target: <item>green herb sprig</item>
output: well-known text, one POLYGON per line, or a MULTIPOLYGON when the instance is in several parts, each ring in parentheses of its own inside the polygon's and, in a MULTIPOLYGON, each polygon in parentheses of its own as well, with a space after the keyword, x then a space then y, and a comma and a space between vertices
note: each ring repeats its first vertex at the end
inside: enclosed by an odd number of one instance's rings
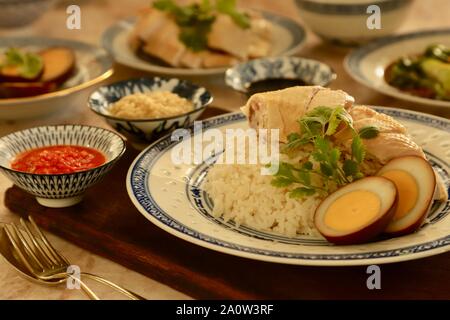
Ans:
POLYGON ((244 29, 247 29, 251 27, 250 20, 249 16, 245 13, 239 11, 237 8, 236 0, 216 0, 216 10, 221 13, 224 14, 229 15, 235 23, 239 26, 244 29))
POLYGON ((210 0, 202 0, 201 2, 185 6, 178 5, 172 0, 158 0, 153 3, 153 7, 161 11, 167 12, 173 16, 177 24, 180 28, 179 38, 187 47, 196 52, 207 49, 208 41, 208 35, 216 18, 218 12, 230 16, 236 24, 245 29, 250 27, 250 20, 248 16, 237 9, 236 0, 215 0, 214 4, 211 4, 210 0))
POLYGON ((17 67, 20 75, 21 76, 27 79, 33 79, 37 77, 42 71, 44 66, 42 58, 37 54, 32 53, 28 52, 24 52, 18 49, 14 48, 10 48, 5 52, 4 56, 4 60, 0 68, 4 67, 8 67, 12 66, 17 67))
POLYGON ((200 3, 193 4, 186 6, 179 6, 172 0, 158 0, 153 3, 153 5, 156 9, 167 12, 173 16, 180 29, 179 39, 189 48, 194 51, 200 51, 207 48, 207 36, 211 29, 212 24, 215 20, 209 0, 204 0, 200 3))
POLYGON ((276 187, 287 187, 293 185, 301 185, 290 192, 290 198, 300 198, 318 193, 322 195, 328 194, 331 189, 345 185, 363 177, 360 167, 366 156, 363 139, 372 139, 378 136, 379 130, 374 126, 364 127, 358 133, 353 127, 353 122, 351 117, 343 107, 317 107, 299 120, 300 133, 293 133, 288 136, 288 143, 283 146, 282 152, 289 154, 293 153, 297 149, 308 144, 314 146, 310 157, 317 163, 316 167, 311 160, 298 165, 281 162, 279 168, 272 181, 272 185, 276 187), (332 137, 343 123, 352 133, 351 155, 350 159, 344 159, 343 153, 333 142, 332 137))

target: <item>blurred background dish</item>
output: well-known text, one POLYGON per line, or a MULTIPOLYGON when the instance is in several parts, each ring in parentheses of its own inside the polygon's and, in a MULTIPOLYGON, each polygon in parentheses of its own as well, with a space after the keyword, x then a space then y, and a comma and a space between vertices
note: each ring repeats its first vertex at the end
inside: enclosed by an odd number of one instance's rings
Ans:
POLYGON ((400 27, 405 20, 411 6, 413 0, 295 0, 299 10, 299 14, 305 23, 311 30, 322 38, 337 44, 346 45, 356 45, 364 43, 376 38, 390 35, 400 27), (381 29, 369 29, 367 26, 367 20, 370 15, 367 11, 369 5, 377 5, 381 11, 381 29))
POLYGON ((366 86, 384 94, 403 100, 431 106, 444 107, 450 107, 450 101, 440 100, 421 97, 402 91, 395 87, 388 84, 385 78, 385 72, 388 66, 389 66, 400 58, 407 56, 416 56, 422 54, 429 46, 439 44, 450 47, 450 28, 445 29, 421 31, 379 39, 353 51, 346 58, 344 64, 346 70, 353 79, 366 86))
POLYGON ((0 139, 0 171, 15 184, 36 197, 40 204, 49 207, 60 208, 74 205, 81 201, 85 190, 100 180, 124 153, 126 148, 125 143, 120 136, 106 129, 81 125, 59 125, 38 127, 24 130, 7 135, 0 139), (21 154, 40 148, 52 146, 71 146, 88 147, 101 153, 104 157, 103 163, 96 167, 78 172, 55 174, 57 173, 48 174, 24 172, 12 169, 14 160, 21 154))
POLYGON ((276 58, 267 58, 254 60, 234 66, 226 71, 225 81, 227 85, 236 90, 244 93, 251 94, 262 91, 275 90, 297 85, 311 85, 328 86, 336 77, 336 75, 331 67, 326 64, 316 60, 296 57, 278 57, 276 58))
POLYGON ((25 26, 32 23, 39 18, 55 4, 57 0, 0 0, 0 28, 12 28, 25 26))
MULTIPOLYGON (((140 70, 169 75, 182 75, 187 76, 220 74, 226 71, 226 67, 212 68, 204 69, 206 68, 189 69, 177 67, 171 67, 162 63, 141 58, 137 56, 129 46, 129 38, 136 22, 136 18, 130 18, 121 21, 113 25, 104 32, 102 38, 103 47, 109 52, 116 62, 140 70)), ((269 56, 293 55, 298 52, 303 45, 306 39, 305 29, 292 19, 271 13, 263 12, 263 17, 273 24, 272 36, 273 42, 270 48, 269 56)))
MULTIPOLYGON (((32 52, 38 52, 52 47, 69 48, 74 55, 75 64, 69 78, 68 78, 60 85, 56 91, 28 97, 10 98, 0 99, 0 119, 7 120, 18 120, 28 118, 34 118, 52 113, 64 108, 70 108, 77 105, 85 103, 86 96, 82 94, 83 90, 107 78, 112 75, 112 61, 104 50, 96 47, 92 45, 72 40, 57 39, 40 37, 26 37, 10 38, 0 38, 0 52, 4 52, 11 48, 18 48, 32 52)), ((59 62, 55 60, 55 64, 59 62)))
MULTIPOLYGON (((91 110, 105 119, 111 126, 130 140, 137 149, 141 149, 150 143, 178 128, 189 128, 193 123, 203 112, 213 99, 210 93, 204 88, 183 80, 173 78, 169 79, 157 77, 152 78, 143 78, 127 80, 100 87, 96 91, 91 94, 88 103, 91 110), (167 92, 172 93, 192 103, 192 111, 167 117, 149 118, 144 118, 134 117, 133 119, 116 116, 112 114, 111 109, 117 102, 126 97, 138 94, 150 94, 156 92, 167 92)), ((170 105, 165 105, 160 106, 170 108, 170 105)), ((143 108, 149 107, 144 105, 143 108)))

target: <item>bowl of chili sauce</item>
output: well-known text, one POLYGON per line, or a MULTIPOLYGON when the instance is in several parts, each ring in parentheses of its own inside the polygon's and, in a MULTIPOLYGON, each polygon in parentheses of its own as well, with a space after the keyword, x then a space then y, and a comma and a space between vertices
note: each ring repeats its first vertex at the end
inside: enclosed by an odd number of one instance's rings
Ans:
POLYGON ((96 127, 80 125, 57 125, 32 128, 13 133, 0 138, 0 171, 19 187, 35 196, 38 202, 43 206, 57 208, 72 206, 80 202, 86 190, 105 176, 124 153, 126 148, 124 140, 117 134, 109 130, 96 127))

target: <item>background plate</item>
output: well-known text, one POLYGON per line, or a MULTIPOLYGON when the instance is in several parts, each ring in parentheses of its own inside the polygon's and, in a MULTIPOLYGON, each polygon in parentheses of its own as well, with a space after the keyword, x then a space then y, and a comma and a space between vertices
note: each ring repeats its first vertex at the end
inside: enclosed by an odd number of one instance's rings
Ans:
POLYGON ((370 43, 351 52, 346 58, 344 62, 344 66, 347 72, 357 81, 370 88, 387 95, 407 101, 423 104, 437 106, 450 107, 450 101, 445 101, 418 97, 401 91, 387 84, 384 79, 384 71, 388 65, 403 56, 414 55, 422 53, 430 44, 443 44, 450 47, 450 29, 442 29, 438 30, 431 30, 405 34, 384 38, 370 43))
POLYGON ((0 119, 15 120, 26 118, 31 118, 46 115, 50 113, 60 111, 61 108, 67 108, 85 103, 85 97, 79 94, 82 90, 102 81, 111 76, 113 72, 112 67, 113 62, 105 50, 89 44, 77 41, 63 39, 40 37, 4 37, 0 39, 0 53, 11 47, 22 48, 26 50, 39 51, 51 47, 64 47, 72 49, 76 56, 76 68, 74 74, 56 91, 50 93, 29 97, 5 99, 0 99, 0 119), (66 98, 70 95, 70 99, 66 98))
MULTIPOLYGON (((169 67, 152 63, 141 59, 131 50, 128 44, 128 37, 134 25, 136 18, 131 18, 121 21, 107 29, 102 36, 102 42, 103 46, 117 62, 135 69, 169 75, 210 75, 223 73, 227 68, 190 69, 169 67)), ((274 23, 274 31, 271 56, 293 55, 299 51, 306 39, 306 35, 305 30, 292 19, 271 13, 263 12, 264 17, 274 23)))

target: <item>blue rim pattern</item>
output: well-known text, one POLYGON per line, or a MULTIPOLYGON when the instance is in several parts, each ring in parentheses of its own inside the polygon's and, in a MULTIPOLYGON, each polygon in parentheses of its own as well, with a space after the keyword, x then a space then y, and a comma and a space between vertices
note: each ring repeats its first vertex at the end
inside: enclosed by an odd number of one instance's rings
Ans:
POLYGON ((266 79, 298 79, 302 80, 310 85, 328 86, 337 76, 330 66, 322 62, 316 60, 297 57, 273 57, 269 58, 257 59, 239 64, 231 68, 226 71, 225 80, 226 84, 236 90, 243 92, 247 92, 251 84, 258 81, 266 79))
MULTIPOLYGON (((377 259, 407 255, 445 247, 450 245, 450 234, 437 240, 415 245, 400 248, 393 250, 385 250, 373 252, 349 254, 308 254, 302 253, 298 254, 294 253, 258 249, 239 245, 214 238, 196 231, 171 218, 172 217, 161 209, 151 195, 147 182, 151 169, 161 156, 164 151, 178 142, 172 142, 170 137, 165 137, 156 142, 140 155, 136 160, 134 166, 130 168, 129 179, 127 182, 131 188, 133 196, 146 212, 160 222, 173 229, 183 234, 198 240, 204 241, 210 244, 242 252, 271 257, 301 260, 332 261, 355 260, 377 259)), ((442 130, 449 131, 450 125, 450 121, 419 113, 396 109, 376 107, 377 111, 402 119, 411 120, 420 123, 425 123, 428 125, 442 130)), ((231 124, 245 119, 244 114, 234 113, 215 118, 204 122, 204 129, 212 128, 225 124, 231 124)), ((450 204, 448 201, 444 210, 450 210, 450 204)), ((450 194, 450 189, 446 191, 450 194)))
POLYGON ((26 191, 38 197, 48 199, 63 199, 73 197, 82 194, 86 189, 100 180, 115 164, 125 152, 126 148, 125 141, 117 134, 109 130, 93 126, 79 125, 58 125, 56 126, 44 126, 27 129, 9 134, 0 139, 0 171, 15 184, 26 191), (10 161, 23 152, 38 148, 58 145, 67 145, 88 146, 103 153, 107 161, 98 167, 76 172, 63 174, 40 174, 17 171, 10 167, 10 161))
POLYGON ((133 119, 128 120, 131 122, 160 122, 166 120, 176 119, 186 115, 193 114, 199 110, 205 108, 212 103, 213 98, 210 92, 205 88, 194 84, 188 81, 175 78, 155 77, 143 77, 140 78, 125 80, 102 86, 92 93, 88 100, 88 104, 92 111, 107 118, 115 120, 127 120, 122 118, 116 117, 109 114, 108 109, 111 105, 127 95, 157 91, 169 91, 192 102, 194 106, 194 110, 184 114, 165 118, 133 119))
POLYGON ((206 191, 202 189, 201 186, 209 170, 212 166, 209 161, 205 161, 204 163, 196 167, 187 177, 189 180, 186 184, 185 192, 191 204, 196 210, 197 212, 207 219, 222 227, 229 229, 240 234, 258 239, 275 241, 280 243, 291 244, 295 244, 321 246, 331 246, 332 244, 323 239, 319 239, 310 237, 299 237, 291 238, 274 233, 260 231, 244 225, 237 226, 233 221, 225 221, 221 218, 214 217, 212 214, 213 203, 206 191))
MULTIPOLYGON (((186 186, 185 191, 192 206, 202 216, 218 225, 244 235, 259 239, 274 241, 281 243, 299 245, 328 246, 332 246, 332 244, 321 238, 304 236, 288 237, 267 231, 262 231, 243 225, 238 226, 232 221, 225 221, 221 218, 212 216, 213 204, 212 200, 202 186, 209 170, 213 165, 211 161, 206 161, 190 172, 186 186)), ((450 213, 450 201, 443 205, 437 200, 433 205, 428 216, 427 222, 422 225, 421 228, 437 222, 450 213)), ((427 152, 428 160, 444 181, 450 181, 450 173, 444 167, 444 162, 433 155, 427 152)), ((446 191, 450 194, 450 190, 446 191)))
POLYGON ((385 13, 391 11, 401 8, 407 5, 411 4, 412 0, 391 0, 387 1, 379 0, 369 1, 366 3, 361 4, 341 3, 327 3, 308 0, 296 0, 296 4, 300 9, 320 14, 337 15, 366 15, 367 7, 371 5, 376 5, 380 8, 381 12, 385 13))
POLYGON ((178 128, 188 128, 203 112, 212 102, 213 98, 211 94, 206 88, 198 86, 185 80, 181 80, 176 78, 150 77, 144 77, 142 78, 132 79, 118 82, 100 87, 89 96, 88 103, 90 109, 97 114, 105 118, 108 123, 119 132, 125 135, 131 140, 139 142, 152 142, 178 128), (169 91, 192 102, 194 109, 186 113, 170 117, 162 118, 140 119, 125 119, 111 115, 108 111, 111 105, 127 95, 138 93, 154 92, 155 91, 169 91))

